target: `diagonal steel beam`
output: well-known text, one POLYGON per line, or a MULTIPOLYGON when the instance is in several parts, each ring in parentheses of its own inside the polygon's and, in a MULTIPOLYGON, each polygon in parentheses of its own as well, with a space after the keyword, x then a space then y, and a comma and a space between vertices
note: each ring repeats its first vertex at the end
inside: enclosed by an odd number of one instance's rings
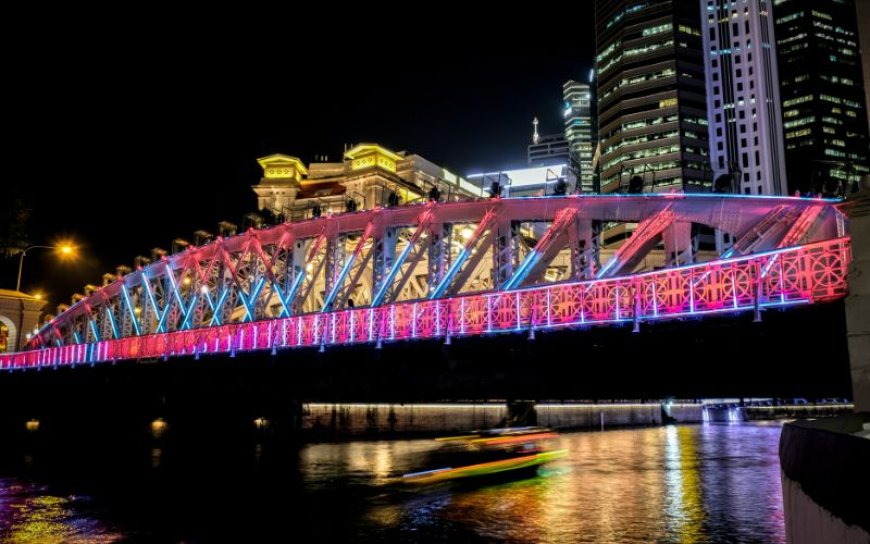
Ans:
POLYGON ((427 209, 420 217, 417 225, 406 246, 395 260, 392 265, 389 271, 381 281, 379 286, 372 299, 370 306, 373 307, 380 305, 384 300, 386 295, 389 290, 393 280, 421 236, 429 227, 432 221, 434 214, 432 209, 427 209))
POLYGON ((797 244, 807 235, 824 208, 821 206, 807 206, 801 213, 795 222, 791 224, 788 230, 777 245, 777 248, 789 247, 797 244))
POLYGON ((747 232, 740 237, 734 244, 722 257, 726 258, 734 256, 740 256, 776 247, 776 242, 787 228, 795 222, 801 212, 793 207, 788 207, 784 205, 777 205, 747 232))
POLYGON ((575 226, 577 214, 577 208, 566 208, 558 211, 551 225, 538 242, 527 254, 508 281, 502 286, 502 290, 509 290, 519 287, 527 277, 535 278, 565 245, 565 241, 568 236, 568 229, 575 226))
POLYGON ((345 280, 353 264, 362 252, 365 244, 372 235, 375 229, 375 223, 374 220, 368 223, 353 251, 350 256, 346 257, 346 262, 337 276, 331 289, 324 300, 324 303, 321 312, 327 312, 332 308, 332 304, 336 296, 342 288, 345 280))
POLYGON ((672 210, 672 204, 668 206, 643 220, 638 225, 631 237, 619 248, 611 258, 601 269, 596 277, 601 278, 617 276, 623 269, 631 269, 642 259, 655 244, 663 231, 675 221, 676 215, 672 210))
POLYGON ((430 293, 429 298, 432 299, 440 298, 450 285, 453 279, 467 259, 471 256, 471 252, 475 245, 481 241, 482 235, 492 224, 497 216, 495 209, 488 209, 479 223, 472 235, 466 242, 463 248, 451 264, 441 280, 430 293))

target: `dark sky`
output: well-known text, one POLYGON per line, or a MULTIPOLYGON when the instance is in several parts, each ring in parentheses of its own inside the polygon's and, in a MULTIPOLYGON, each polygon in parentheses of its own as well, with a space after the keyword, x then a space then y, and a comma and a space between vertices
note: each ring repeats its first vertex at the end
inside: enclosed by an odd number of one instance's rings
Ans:
MULTIPOLYGON (((560 131, 561 83, 570 78, 586 80, 593 58, 592 9, 570 32, 558 30, 556 18, 532 33, 521 19, 514 27, 471 24, 453 29, 442 22, 419 26, 409 14, 399 33, 360 31, 333 43, 334 34, 326 32, 316 38, 294 39, 289 31, 270 36, 253 31, 246 37, 186 36, 183 29, 143 31, 112 30, 112 35, 83 33, 38 58, 14 55, 6 88, 11 91, 5 110, 4 207, 10 194, 20 195, 33 210, 28 228, 31 243, 45 244, 70 236, 81 246, 81 258, 75 263, 57 264, 50 252, 35 251, 26 257, 23 290, 48 292, 53 302, 64 302, 85 283, 98 283, 101 274, 157 246, 168 248, 172 237, 187 237, 200 228, 213 231, 219 220, 238 222, 243 214, 256 208, 251 187, 260 177, 255 158, 277 152, 299 156, 307 163, 318 153, 338 160, 345 143, 374 141, 396 150, 408 150, 462 174, 523 164, 533 116, 539 116, 543 133, 560 131)), ((0 286, 13 289, 18 259, 1 259, 0 286)))

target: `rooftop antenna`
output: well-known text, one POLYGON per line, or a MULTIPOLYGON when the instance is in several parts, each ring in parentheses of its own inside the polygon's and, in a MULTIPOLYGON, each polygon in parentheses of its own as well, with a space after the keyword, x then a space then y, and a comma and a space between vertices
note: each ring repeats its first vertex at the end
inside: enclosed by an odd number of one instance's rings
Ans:
POLYGON ((540 137, 538 131, 538 126, 539 122, 536 116, 533 120, 533 124, 534 130, 532 139, 533 143, 534 144, 538 144, 540 139, 540 137))

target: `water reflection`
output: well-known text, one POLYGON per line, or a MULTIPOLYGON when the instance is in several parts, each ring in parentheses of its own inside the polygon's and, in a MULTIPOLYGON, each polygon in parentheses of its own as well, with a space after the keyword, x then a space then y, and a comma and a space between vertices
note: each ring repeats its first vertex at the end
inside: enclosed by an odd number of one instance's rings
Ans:
POLYGON ((570 449, 569 457, 540 470, 537 478, 475 489, 445 489, 431 495, 421 494, 410 500, 393 504, 373 504, 363 523, 387 540, 388 536, 435 535, 441 530, 464 538, 537 542, 698 542, 746 540, 784 543, 776 448, 780 428, 734 427, 712 425, 587 433, 564 435, 557 447, 570 449), (705 494, 705 478, 724 483, 726 490, 705 494))
MULTIPOLYGON (((184 456, 177 446, 148 447, 149 455, 112 472, 104 469, 105 460, 95 461, 95 468, 82 474, 111 508, 94 509, 91 504, 42 487, 28 486, 15 479, 0 480, 0 541, 103 542, 119 536, 169 540, 217 540, 258 541, 275 534, 306 535, 305 541, 391 541, 632 542, 721 542, 744 541, 784 542, 777 448, 779 425, 716 424, 562 434, 550 446, 569 450, 569 455, 540 468, 536 477, 488 485, 446 483, 422 488, 402 484, 400 475, 417 469, 438 444, 431 440, 360 442, 279 447, 269 441, 232 449, 226 444, 184 456), (126 520, 119 534, 106 529, 107 520, 126 520)), ((36 455, 34 465, 46 464, 45 456, 36 455)), ((77 472, 71 468, 62 468, 63 475, 77 472)))
POLYGON ((81 514, 86 508, 84 499, 73 497, 63 497, 47 494, 45 488, 23 483, 7 478, 0 478, 0 543, 94 543, 113 542, 119 539, 121 535, 107 529, 97 520, 81 514))

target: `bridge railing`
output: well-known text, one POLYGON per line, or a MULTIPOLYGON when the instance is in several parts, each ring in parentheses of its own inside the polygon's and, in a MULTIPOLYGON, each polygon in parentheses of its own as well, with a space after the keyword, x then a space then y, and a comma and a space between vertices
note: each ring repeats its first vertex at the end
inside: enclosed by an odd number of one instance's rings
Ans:
POLYGON ((846 273, 850 257, 849 237, 841 238, 759 254, 627 276, 449 298, 397 303, 378 307, 314 313, 278 319, 116 339, 0 355, 0 370, 93 364, 108 361, 181 356, 193 356, 291 348, 371 343, 523 331, 564 327, 652 321, 716 313, 750 311, 768 307, 815 303, 843 298, 847 293, 846 273))

